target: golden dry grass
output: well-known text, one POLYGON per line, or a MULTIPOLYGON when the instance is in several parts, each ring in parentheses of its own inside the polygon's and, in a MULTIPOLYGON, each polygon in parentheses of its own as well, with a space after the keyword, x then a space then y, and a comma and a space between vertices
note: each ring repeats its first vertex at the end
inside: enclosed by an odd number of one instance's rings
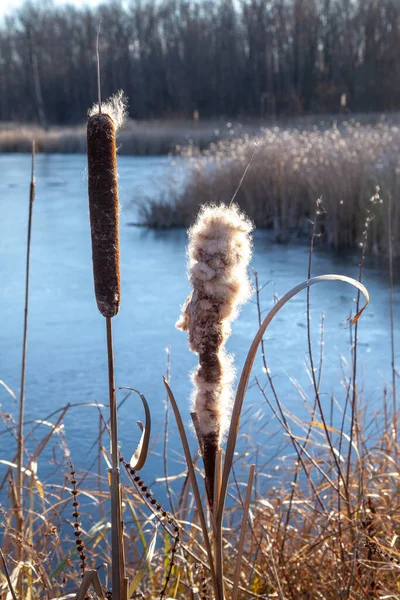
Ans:
MULTIPOLYGON (((213 121, 209 120, 197 123, 189 120, 167 120, 135 121, 131 120, 126 122, 123 128, 118 135, 119 154, 132 155, 166 155, 171 152, 175 152, 188 145, 203 149, 207 148, 210 144, 230 136, 231 128, 226 126, 226 122, 219 120, 213 121)), ((86 153, 86 138, 84 125, 67 127, 51 126, 47 129, 31 124, 7 123, 0 123, 0 152, 30 152, 33 138, 36 143, 37 152, 56 153, 86 153)), ((260 123, 256 121, 244 125, 234 122, 234 126, 241 131, 246 131, 252 134, 257 134, 260 129, 260 123)))
MULTIPOLYGON (((191 170, 185 186, 160 200, 146 201, 139 206, 142 223, 152 227, 186 227, 192 223, 201 204, 207 202, 229 202, 234 194, 255 147, 256 151, 245 178, 236 196, 237 203, 254 221, 257 227, 271 229, 277 241, 286 241, 291 238, 308 236, 309 223, 317 198, 322 198, 320 229, 324 243, 333 248, 354 247, 359 243, 365 229, 365 205, 380 186, 381 197, 388 201, 389 196, 393 198, 391 219, 394 238, 398 241, 400 232, 400 207, 397 201, 400 191, 400 126, 387 124, 367 125, 348 123, 337 127, 325 129, 316 128, 296 129, 266 128, 261 135, 254 137, 246 135, 227 141, 223 140, 211 145, 202 155, 190 148, 184 150, 183 155, 190 158, 191 170)), ((387 210, 384 205, 381 210, 376 210, 369 232, 369 245, 374 253, 387 252, 387 210)), ((400 250, 396 241, 394 251, 397 255, 400 250)))

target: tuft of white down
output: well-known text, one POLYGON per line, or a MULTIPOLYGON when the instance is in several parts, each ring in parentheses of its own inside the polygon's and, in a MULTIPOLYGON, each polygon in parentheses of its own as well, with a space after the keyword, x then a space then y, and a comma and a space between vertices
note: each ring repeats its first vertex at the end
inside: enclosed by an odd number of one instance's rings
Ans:
MULTIPOLYGON (((104 102, 101 103, 101 112, 109 116, 113 120, 116 132, 120 129, 124 123, 127 117, 127 99, 122 89, 120 90, 104 102)), ((99 104, 96 102, 88 112, 89 117, 99 113, 99 104)))
POLYGON ((222 347, 218 353, 222 370, 222 378, 216 383, 209 383, 201 374, 201 369, 198 368, 193 371, 191 378, 194 388, 191 398, 191 412, 196 413, 199 430, 204 437, 215 433, 218 437, 218 443, 221 443, 229 428, 231 414, 234 396, 233 393, 233 385, 235 377, 235 371, 233 361, 233 356, 229 354, 222 347))
POLYGON ((252 252, 251 232, 254 226, 236 205, 227 206, 222 204, 202 207, 195 223, 189 231, 189 279, 193 287, 193 291, 182 308, 182 314, 176 325, 180 329, 189 331, 190 350, 200 355, 200 364, 192 379, 195 387, 192 402, 192 411, 197 414, 199 431, 204 435, 217 432, 221 440, 227 429, 231 413, 233 372, 232 359, 227 355, 224 346, 231 330, 231 322, 237 317, 240 306, 248 300, 252 290, 247 271, 252 252), (214 377, 208 363, 206 369, 202 367, 202 355, 207 363, 210 356, 216 356, 219 365, 216 369, 220 376, 214 377))

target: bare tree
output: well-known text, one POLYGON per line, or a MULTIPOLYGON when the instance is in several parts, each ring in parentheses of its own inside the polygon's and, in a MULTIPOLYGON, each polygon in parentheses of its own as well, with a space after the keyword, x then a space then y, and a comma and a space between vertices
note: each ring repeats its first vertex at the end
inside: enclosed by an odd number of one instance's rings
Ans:
POLYGON ((104 94, 110 94, 123 87, 129 97, 130 114, 133 118, 200 117, 269 116, 346 111, 350 112, 399 110, 398 82, 400 75, 400 0, 238 0, 159 0, 132 0, 128 6, 118 0, 111 0, 92 9, 59 5, 33 0, 7 16, 0 26, 0 120, 36 121, 44 125, 82 122, 85 108, 96 97, 95 41, 98 24, 102 20, 101 48, 104 94))

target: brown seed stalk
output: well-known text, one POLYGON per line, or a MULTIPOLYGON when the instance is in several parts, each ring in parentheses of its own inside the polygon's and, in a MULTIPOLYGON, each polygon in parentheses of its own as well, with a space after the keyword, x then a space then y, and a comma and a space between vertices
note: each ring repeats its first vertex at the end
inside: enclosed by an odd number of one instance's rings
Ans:
MULTIPOLYGON (((28 220, 27 243, 26 265, 25 278, 25 297, 24 320, 22 361, 21 372, 21 383, 19 409, 18 432, 17 465, 17 483, 16 487, 17 495, 17 509, 16 528, 18 533, 22 535, 24 519, 23 510, 23 467, 24 445, 24 435, 23 431, 24 427, 25 393, 26 366, 29 302, 30 264, 32 222, 33 208, 35 197, 35 141, 32 142, 31 167, 31 176, 29 196, 29 209, 28 220)), ((22 544, 17 545, 17 556, 18 560, 22 560, 22 544)), ((20 585, 22 580, 19 578, 18 585, 19 591, 21 591, 20 585)))

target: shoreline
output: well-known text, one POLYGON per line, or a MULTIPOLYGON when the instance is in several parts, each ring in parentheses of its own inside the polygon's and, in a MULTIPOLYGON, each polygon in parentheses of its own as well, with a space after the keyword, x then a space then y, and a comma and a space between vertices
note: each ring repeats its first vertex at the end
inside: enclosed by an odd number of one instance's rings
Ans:
MULTIPOLYGON (((201 151, 220 141, 244 136, 255 137, 268 128, 311 130, 316 127, 322 130, 351 123, 374 125, 385 123, 400 124, 400 113, 395 112, 384 114, 379 113, 351 114, 306 115, 299 117, 281 117, 274 119, 229 118, 225 117, 197 121, 186 119, 128 120, 118 135, 119 154, 138 156, 163 156, 171 154, 178 154, 185 148, 201 151)), ((84 123, 70 126, 53 125, 45 128, 33 123, 0 122, 0 153, 30 153, 33 139, 38 153, 77 154, 86 152, 86 132, 84 123)))

